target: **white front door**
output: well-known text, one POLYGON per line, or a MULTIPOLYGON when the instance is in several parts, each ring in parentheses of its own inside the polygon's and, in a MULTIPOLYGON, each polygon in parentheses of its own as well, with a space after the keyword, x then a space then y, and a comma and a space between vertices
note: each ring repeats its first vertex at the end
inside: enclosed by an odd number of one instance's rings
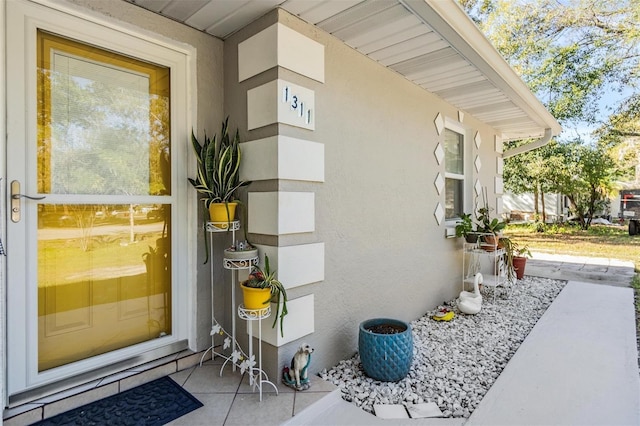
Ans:
POLYGON ((9 215, 7 221, 7 358, 9 395, 73 376, 144 352, 156 350, 186 338, 186 290, 177 291, 176 282, 185 282, 186 222, 175 218, 186 217, 186 195, 185 152, 187 129, 186 53, 135 36, 106 25, 34 3, 18 0, 7 2, 7 177, 9 215))

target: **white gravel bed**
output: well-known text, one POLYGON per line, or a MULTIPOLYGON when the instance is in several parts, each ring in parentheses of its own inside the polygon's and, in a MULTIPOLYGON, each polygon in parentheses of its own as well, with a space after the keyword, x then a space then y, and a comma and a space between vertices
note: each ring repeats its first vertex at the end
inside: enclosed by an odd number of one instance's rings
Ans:
POLYGON ((349 360, 341 361, 337 366, 319 373, 320 377, 338 386, 344 399, 373 414, 373 404, 413 404, 435 402, 446 417, 469 417, 538 320, 565 285, 566 281, 524 276, 512 289, 508 298, 503 297, 499 291, 494 303, 492 294, 483 293, 484 299, 481 311, 475 315, 466 315, 459 312, 454 299, 446 305, 457 314, 450 322, 435 321, 431 318, 435 311, 428 313, 411 323, 414 341, 413 362, 407 377, 398 382, 381 382, 367 377, 362 369, 358 353, 349 360))

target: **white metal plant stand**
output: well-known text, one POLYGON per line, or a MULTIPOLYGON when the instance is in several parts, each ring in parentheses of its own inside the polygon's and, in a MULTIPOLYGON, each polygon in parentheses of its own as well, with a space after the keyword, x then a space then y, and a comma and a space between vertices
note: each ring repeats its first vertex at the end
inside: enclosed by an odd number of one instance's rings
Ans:
MULTIPOLYGON (((212 313, 211 345, 203 354, 201 358, 200 365, 202 365, 205 357, 210 350, 212 353, 212 357, 217 356, 225 359, 220 370, 221 376, 225 367, 230 361, 233 367, 234 372, 237 366, 243 368, 247 360, 247 355, 243 352, 236 339, 236 320, 235 315, 232 315, 232 330, 230 335, 224 330, 215 318, 214 309, 214 283, 213 278, 214 274, 213 257, 213 233, 231 232, 233 241, 235 242, 235 233, 240 227, 240 222, 237 220, 229 222, 206 222, 206 229, 209 234, 209 238, 211 286, 211 315, 212 313), (223 350, 230 349, 231 355, 226 355, 215 351, 215 335, 225 335, 223 350)), ((250 271, 253 266, 258 264, 259 260, 258 256, 246 259, 231 259, 223 258, 223 264, 224 268, 232 271, 231 288, 231 302, 232 312, 236 309, 235 292, 236 283, 238 280, 238 271, 245 269, 250 271)))
POLYGON ((506 274, 506 251, 502 248, 498 247, 497 242, 492 244, 483 242, 483 236, 493 236, 493 234, 480 234, 477 243, 464 243, 462 265, 463 274, 462 285, 462 290, 465 290, 465 286, 469 285, 473 286, 476 273, 481 272, 483 276, 483 286, 491 287, 493 291, 493 299, 499 286, 504 288, 507 293, 509 284, 506 274), (482 259, 488 259, 489 267, 484 272, 482 269, 482 259))
POLYGON ((261 325, 262 319, 269 317, 271 313, 271 306, 261 309, 247 309, 241 304, 238 308, 238 313, 239 317, 247 321, 247 326, 249 338, 248 368, 250 384, 255 392, 256 387, 259 389, 260 401, 262 401, 263 384, 270 384, 275 390, 277 396, 278 390, 275 384, 269 381, 267 374, 262 369, 262 329, 261 325), (258 368, 255 367, 256 362, 253 350, 253 321, 258 321, 258 368))

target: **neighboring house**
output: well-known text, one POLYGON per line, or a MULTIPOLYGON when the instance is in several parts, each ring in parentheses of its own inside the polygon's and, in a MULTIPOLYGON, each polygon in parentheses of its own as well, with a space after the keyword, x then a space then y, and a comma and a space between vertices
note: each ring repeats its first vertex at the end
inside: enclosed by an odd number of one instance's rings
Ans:
MULTIPOLYGON (((506 191, 503 195, 503 201, 505 218, 515 222, 522 221, 531 222, 536 220, 535 197, 533 193, 513 194, 506 191)), ((544 194, 544 207, 546 214, 546 222, 560 222, 567 219, 567 210, 565 197, 560 194, 544 194)), ((541 221, 542 219, 542 203, 540 199, 537 205, 541 221)))
MULTIPOLYGON (((244 159, 243 176, 254 181, 242 194, 247 204, 249 239, 268 255, 289 293, 289 313, 282 338, 266 319, 263 324, 263 366, 275 378, 303 340, 315 347, 311 368, 313 373, 355 354, 359 322, 372 317, 417 318, 460 292, 461 242, 450 236, 459 213, 473 211, 476 198, 485 186, 496 215, 502 214, 502 142, 511 139, 542 138, 528 149, 544 143, 562 129, 455 2, 439 0, 337 1, 275 0, 259 2, 231 1, 134 0, 140 6, 123 1, 83 0, 14 0, 2 3, 4 77, 2 134, 7 134, 2 165, 5 188, 16 196, 4 198, 3 238, 8 253, 2 260, 2 352, 9 373, 1 378, 5 403, 14 404, 188 348, 200 352, 209 348, 213 300, 215 317, 229 330, 236 309, 231 307, 231 273, 222 268, 221 251, 231 240, 225 233, 214 235, 213 261, 204 265, 202 208, 187 180, 195 171, 189 133, 214 135, 227 115, 232 129, 239 128, 244 159), (154 215, 164 211, 164 222, 154 215)), ((238 340, 246 346, 245 322, 238 320, 238 340)))

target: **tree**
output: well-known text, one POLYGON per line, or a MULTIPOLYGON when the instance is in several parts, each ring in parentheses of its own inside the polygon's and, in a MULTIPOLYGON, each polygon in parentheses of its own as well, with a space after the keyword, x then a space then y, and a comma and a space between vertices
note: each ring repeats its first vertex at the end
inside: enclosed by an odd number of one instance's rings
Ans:
POLYGON ((614 114, 609 117, 608 121, 595 132, 599 139, 599 144, 605 148, 608 148, 619 167, 620 175, 621 179, 627 182, 634 182, 636 185, 640 185, 640 94, 635 94, 620 105, 614 114))
POLYGON ((616 167, 610 156, 608 151, 597 145, 587 145, 578 140, 556 145, 558 154, 555 158, 561 161, 554 162, 553 167, 549 167, 549 177, 551 186, 557 191, 565 195, 569 201, 572 212, 576 217, 582 229, 588 229, 594 216, 606 207, 609 196, 613 190, 613 186, 616 176, 616 167))
MULTIPOLYGON (((534 208, 536 217, 541 217, 544 223, 546 220, 546 214, 544 198, 545 193, 557 192, 550 177, 553 171, 563 160, 562 155, 559 153, 557 141, 551 141, 549 144, 538 149, 521 154, 507 159, 505 163, 504 172, 505 189, 515 194, 532 193, 534 196, 534 208)), ((517 146, 517 143, 510 143, 506 146, 510 149, 510 145, 517 146)))
MULTIPOLYGON (((565 129, 578 128, 586 124, 593 125, 599 122, 600 104, 609 90, 621 91, 639 86, 640 80, 640 8, 637 0, 458 0, 462 6, 503 56, 565 129)), ((556 145, 552 142, 548 147, 507 159, 504 166, 505 187, 514 193, 533 192, 537 197, 547 191, 559 192, 567 196, 582 227, 586 229, 611 187, 614 178, 625 170, 629 176, 633 160, 637 163, 640 143, 636 137, 640 135, 640 97, 635 95, 618 105, 608 105, 610 111, 616 111, 607 124, 601 122, 601 132, 594 135, 599 139, 597 144, 586 145, 572 136, 563 136, 556 145), (615 146, 618 152, 610 151, 615 146)))
POLYGON ((556 0, 459 0, 463 7, 506 60, 523 79, 554 116, 566 127, 581 122, 595 123, 598 115, 599 102, 608 87, 617 90, 636 86, 640 78, 640 9, 636 0, 570 0, 561 2, 556 0))
POLYGON ((602 146, 585 144, 578 140, 560 143, 552 140, 548 145, 521 155, 509 158, 504 170, 505 186, 508 190, 516 194, 530 192, 536 195, 535 200, 536 214, 540 214, 537 200, 542 200, 542 220, 546 220, 544 213, 544 194, 553 192, 565 195, 569 201, 571 213, 575 216, 582 229, 588 229, 594 216, 605 209, 609 197, 613 191, 614 183, 619 171, 608 150, 602 146))

